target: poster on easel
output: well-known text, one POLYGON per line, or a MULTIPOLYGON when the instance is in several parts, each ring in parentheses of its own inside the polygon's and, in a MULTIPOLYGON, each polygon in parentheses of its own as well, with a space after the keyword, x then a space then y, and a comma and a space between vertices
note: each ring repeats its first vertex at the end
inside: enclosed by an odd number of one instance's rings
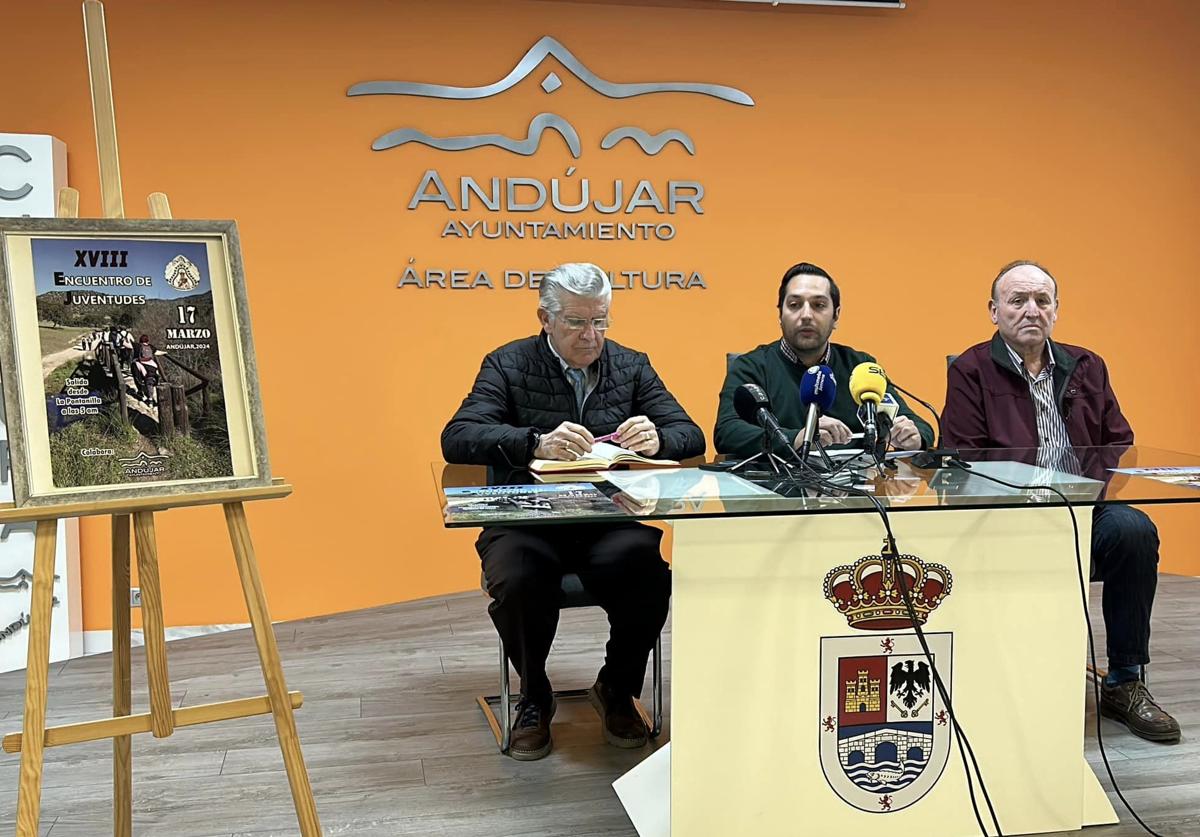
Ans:
POLYGON ((0 359, 10 426, 14 491, 18 505, 40 505, 250 487, 271 482, 236 225, 230 221, 24 219, 0 222, 0 359))

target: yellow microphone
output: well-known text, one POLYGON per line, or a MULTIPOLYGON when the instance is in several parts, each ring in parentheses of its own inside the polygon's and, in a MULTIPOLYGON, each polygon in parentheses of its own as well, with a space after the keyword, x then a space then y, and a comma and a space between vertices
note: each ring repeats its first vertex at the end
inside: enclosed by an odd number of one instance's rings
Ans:
POLYGON ((849 381, 849 388, 854 401, 859 405, 858 417, 864 428, 863 436, 866 449, 873 450, 878 440, 878 428, 876 418, 877 407, 885 395, 887 384, 887 378, 882 367, 874 363, 866 362, 859 364, 852 370, 849 381))
POLYGON ((856 404, 861 405, 866 401, 877 405, 882 399, 887 389, 887 378, 883 368, 874 363, 865 362, 857 365, 852 371, 849 381, 850 392, 856 404))

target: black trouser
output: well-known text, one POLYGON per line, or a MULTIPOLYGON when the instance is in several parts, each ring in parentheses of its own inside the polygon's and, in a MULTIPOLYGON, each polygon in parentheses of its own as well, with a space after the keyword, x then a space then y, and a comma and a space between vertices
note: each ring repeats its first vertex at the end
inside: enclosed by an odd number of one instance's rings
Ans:
POLYGON ((1159 541, 1157 529, 1147 515, 1141 511, 1125 505, 1099 505, 1094 508, 1092 528, 1092 579, 1104 582, 1102 605, 1107 634, 1107 654, 1110 667, 1143 666, 1149 662, 1149 647, 1151 612, 1156 589, 1159 541))
POLYGON ((618 694, 640 695, 649 654, 667 619, 670 593, 670 570, 659 553, 660 530, 635 523, 609 525, 548 525, 536 527, 486 527, 476 542, 491 602, 488 609, 521 681, 522 696, 548 707, 552 691, 545 666, 558 623, 562 575, 567 572, 577 573, 585 589, 600 603, 609 616, 610 635, 600 679, 618 694))

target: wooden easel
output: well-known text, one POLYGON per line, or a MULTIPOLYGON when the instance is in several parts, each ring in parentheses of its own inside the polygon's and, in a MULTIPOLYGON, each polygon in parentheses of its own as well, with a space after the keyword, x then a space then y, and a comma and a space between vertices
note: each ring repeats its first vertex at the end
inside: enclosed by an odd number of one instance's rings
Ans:
MULTIPOLYGON (((0 507, 0 524, 36 521, 34 569, 31 598, 23 732, 3 737, 3 751, 21 754, 16 837, 38 837, 44 748, 107 738, 113 738, 114 787, 113 800, 114 837, 129 837, 132 833, 132 778, 131 735, 149 731, 156 738, 171 736, 175 728, 270 713, 274 720, 302 837, 318 837, 322 832, 292 712, 304 702, 300 692, 288 692, 244 510, 244 502, 287 497, 293 489, 280 478, 266 487, 149 498, 69 504, 48 508, 0 507), (165 643, 165 627, 153 513, 171 508, 222 504, 267 690, 267 695, 173 710, 171 701, 165 643), (113 718, 47 728, 45 724, 57 519, 112 514, 112 566, 113 718), (131 681, 130 566, 131 516, 141 588, 150 712, 132 716, 131 681)), ((103 6, 100 0, 84 0, 83 6, 104 214, 107 218, 124 218, 124 213, 103 6)), ((67 188, 59 194, 58 217, 78 217, 78 191, 67 188)), ((149 195, 150 216, 161 219, 172 217, 165 194, 149 195)))

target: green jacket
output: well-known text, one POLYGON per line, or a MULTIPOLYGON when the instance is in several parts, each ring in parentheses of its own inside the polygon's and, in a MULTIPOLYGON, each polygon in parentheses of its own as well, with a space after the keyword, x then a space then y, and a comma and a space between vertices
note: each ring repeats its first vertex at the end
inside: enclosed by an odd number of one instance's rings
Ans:
MULTIPOLYGON (((788 438, 793 439, 802 431, 807 410, 800 405, 799 386, 807 367, 792 362, 785 356, 777 340, 739 356, 730 363, 720 396, 715 433, 715 446, 718 453, 739 456, 748 456, 761 450, 762 429, 742 420, 735 411, 733 400, 735 389, 745 383, 756 383, 765 390, 771 402, 771 408, 788 438)), ((848 386, 851 371, 861 362, 877 362, 871 355, 840 344, 830 343, 829 363, 837 383, 836 400, 826 415, 843 421, 855 433, 862 429, 857 417, 857 409, 848 386)), ((917 416, 889 385, 888 390, 899 402, 901 414, 915 422, 926 448, 933 444, 934 434, 929 424, 917 416)))

